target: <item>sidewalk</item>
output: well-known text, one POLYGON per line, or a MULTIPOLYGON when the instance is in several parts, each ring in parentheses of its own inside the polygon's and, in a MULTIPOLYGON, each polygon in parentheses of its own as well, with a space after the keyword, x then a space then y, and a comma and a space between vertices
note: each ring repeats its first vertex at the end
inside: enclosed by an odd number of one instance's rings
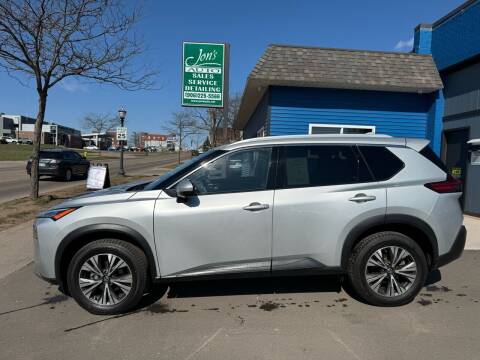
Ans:
POLYGON ((0 279, 1 279, 29 264, 33 258, 33 242, 32 238, 33 234, 32 232, 33 220, 27 222, 0 232, 0 279))

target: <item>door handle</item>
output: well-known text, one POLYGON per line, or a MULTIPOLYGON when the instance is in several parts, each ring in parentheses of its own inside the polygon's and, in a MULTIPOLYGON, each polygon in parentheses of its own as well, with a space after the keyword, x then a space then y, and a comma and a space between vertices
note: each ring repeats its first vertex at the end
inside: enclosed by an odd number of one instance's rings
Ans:
POLYGON ((358 194, 353 197, 348 199, 350 201, 360 203, 376 200, 376 196, 371 196, 361 193, 362 194, 358 194))
POLYGON ((267 204, 261 204, 257 202, 253 202, 247 206, 243 207, 243 210, 252 211, 259 211, 264 210, 269 208, 269 205, 267 204))

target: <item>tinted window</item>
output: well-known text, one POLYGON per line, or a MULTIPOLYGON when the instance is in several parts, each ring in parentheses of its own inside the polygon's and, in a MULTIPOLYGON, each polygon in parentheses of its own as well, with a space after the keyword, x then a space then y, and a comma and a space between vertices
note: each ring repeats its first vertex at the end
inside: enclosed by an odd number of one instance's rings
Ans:
POLYGON ((73 154, 75 153, 69 152, 65 152, 64 154, 64 158, 69 160, 73 160, 77 159, 75 155, 73 154))
POLYGON ((368 170, 363 161, 355 149, 350 146, 340 146, 323 145, 319 146, 294 146, 284 147, 279 182, 279 186, 289 188, 297 187, 320 186, 347 184, 372 181, 372 178, 368 170))
POLYGON ((271 148, 257 148, 259 149, 242 150, 227 154, 203 166, 188 177, 194 185, 199 195, 221 193, 240 192, 264 190, 267 188, 268 174, 270 166, 271 152, 271 148))
POLYGON ((63 157, 61 152, 47 151, 40 151, 39 156, 40 159, 62 159, 63 157))
POLYGON ((390 151, 386 148, 382 146, 358 146, 365 159, 369 167, 373 174, 376 181, 382 181, 387 180, 391 178, 396 174, 404 167, 404 163, 390 151))
POLYGON ((81 160, 83 159, 80 154, 79 154, 76 152, 72 152, 69 154, 71 154, 73 158, 77 160, 81 160))
POLYGON ((448 170, 446 166, 441 160, 430 147, 431 146, 427 146, 419 152, 422 155, 433 163, 441 169, 447 173, 448 173, 448 170))

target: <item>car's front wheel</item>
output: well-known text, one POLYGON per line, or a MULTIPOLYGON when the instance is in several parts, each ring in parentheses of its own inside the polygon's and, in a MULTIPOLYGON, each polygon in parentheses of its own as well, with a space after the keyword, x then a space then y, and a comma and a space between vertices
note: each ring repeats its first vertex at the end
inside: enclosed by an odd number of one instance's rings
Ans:
POLYGON ((417 243, 407 236, 397 232, 386 231, 370 235, 359 242, 355 247, 350 258, 348 269, 348 276, 350 284, 355 292, 365 301, 371 304, 379 306, 396 306, 408 303, 419 293, 427 277, 428 268, 424 252, 417 243))
POLYGON ((82 307, 93 314, 106 315, 123 313, 128 311, 138 304, 145 291, 147 282, 147 258, 141 249, 127 242, 114 239, 101 239, 86 245, 75 254, 68 268, 67 285, 72 296, 82 307))

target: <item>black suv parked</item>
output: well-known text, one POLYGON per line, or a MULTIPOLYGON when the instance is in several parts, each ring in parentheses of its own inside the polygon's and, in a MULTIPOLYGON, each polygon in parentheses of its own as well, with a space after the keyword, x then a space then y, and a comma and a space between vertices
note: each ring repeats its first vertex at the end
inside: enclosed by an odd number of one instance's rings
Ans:
MULTIPOLYGON (((86 177, 91 163, 75 151, 60 149, 53 149, 51 150, 40 150, 39 169, 39 176, 45 175, 62 178, 66 181, 70 181, 75 176, 86 177)), ((26 168, 28 174, 31 175, 31 159, 29 159, 26 168)))

